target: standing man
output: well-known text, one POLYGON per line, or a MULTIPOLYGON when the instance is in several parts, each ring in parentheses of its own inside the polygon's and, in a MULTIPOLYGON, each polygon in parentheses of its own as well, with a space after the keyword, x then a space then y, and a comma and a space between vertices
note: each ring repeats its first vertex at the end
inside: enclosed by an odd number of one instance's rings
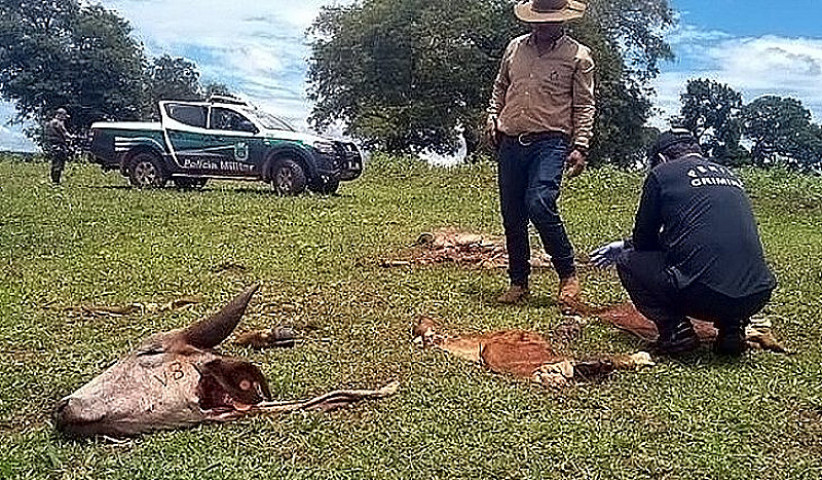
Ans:
POLYGON ((59 185, 61 180, 62 173, 69 155, 69 151, 68 140, 72 137, 66 128, 65 123, 69 116, 67 112, 64 108, 58 108, 55 113, 53 119, 46 123, 44 130, 44 136, 46 152, 51 161, 51 179, 54 185, 59 185))
POLYGON ((580 291, 574 263, 574 252, 557 209, 563 170, 567 166, 570 178, 584 171, 593 128, 595 111, 594 88, 594 65, 589 48, 577 42, 565 33, 564 22, 584 16, 586 4, 572 0, 533 0, 515 6, 516 17, 530 25, 532 31, 511 41, 504 54, 488 110, 486 135, 493 146, 498 149, 500 201, 509 259, 510 289, 497 300, 502 303, 517 303, 529 295, 530 255, 528 220, 534 224, 560 278, 559 303, 564 306, 576 300, 580 291))
POLYGON ((592 262, 602 267, 616 263, 621 281, 638 310, 657 325, 659 332, 658 348, 665 353, 680 353, 696 348, 700 343, 687 316, 713 322, 719 331, 715 351, 720 354, 740 355, 746 347, 744 331, 751 316, 762 309, 769 300, 776 281, 765 261, 756 222, 742 182, 727 168, 713 163, 704 158, 698 142, 687 130, 673 130, 662 134, 649 152, 651 170, 645 182, 631 240, 611 243, 592 253, 592 262))

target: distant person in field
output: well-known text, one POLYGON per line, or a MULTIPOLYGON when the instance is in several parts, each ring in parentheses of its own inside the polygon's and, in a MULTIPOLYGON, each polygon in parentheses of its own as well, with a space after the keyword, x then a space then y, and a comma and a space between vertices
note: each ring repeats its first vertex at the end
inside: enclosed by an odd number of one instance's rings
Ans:
POLYGON ((46 153, 51 162, 51 180, 54 185, 60 185, 63 170, 70 153, 68 142, 71 136, 67 129, 65 124, 69 117, 68 112, 63 108, 58 108, 52 120, 46 123, 44 130, 44 137, 46 153))
POLYGON ((590 49, 571 38, 565 31, 565 22, 583 16, 587 4, 571 0, 533 0, 515 5, 515 15, 531 26, 531 33, 515 38, 506 48, 494 86, 487 117, 486 136, 491 144, 498 149, 501 210, 508 250, 510 289, 497 299, 502 303, 516 303, 528 297, 531 254, 528 229, 529 221, 534 224, 560 278, 559 302, 566 307, 577 299, 581 290, 574 263, 574 251, 557 208, 563 171, 567 167, 569 178, 578 175, 586 168, 588 150, 592 135, 595 112, 594 85, 594 65, 590 49))
POLYGON ((688 317, 714 322, 719 334, 714 348, 718 354, 740 355, 746 347, 744 330, 752 315, 760 311, 770 299, 776 281, 765 261, 756 222, 742 182, 731 170, 705 159, 697 140, 686 130, 673 130, 662 134, 649 152, 650 171, 644 185, 632 236, 629 240, 612 243, 592 252, 592 262, 601 267, 616 264, 621 281, 638 310, 657 325, 660 334, 658 346, 663 353, 682 353, 696 348, 699 343, 688 317))

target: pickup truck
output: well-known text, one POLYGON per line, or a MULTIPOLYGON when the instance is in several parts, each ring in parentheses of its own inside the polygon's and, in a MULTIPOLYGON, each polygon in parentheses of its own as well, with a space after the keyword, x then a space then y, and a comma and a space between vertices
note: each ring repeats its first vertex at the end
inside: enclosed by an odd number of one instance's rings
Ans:
POLYGON ((318 193, 334 193, 342 181, 354 180, 361 175, 363 168, 362 154, 353 143, 332 140, 298 132, 286 122, 245 102, 225 97, 213 97, 204 102, 172 101, 159 102, 160 122, 98 122, 91 125, 89 147, 92 158, 106 170, 118 169, 136 187, 161 188, 171 179, 178 188, 200 188, 210 179, 254 180, 269 182, 277 194, 296 195, 308 188, 318 193))

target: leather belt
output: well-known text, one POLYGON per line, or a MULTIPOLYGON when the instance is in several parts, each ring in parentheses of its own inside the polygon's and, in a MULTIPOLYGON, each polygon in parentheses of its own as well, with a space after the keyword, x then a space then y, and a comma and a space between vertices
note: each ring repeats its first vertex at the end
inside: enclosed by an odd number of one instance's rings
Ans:
POLYGON ((534 143, 547 140, 557 139, 561 139, 570 144, 570 138, 567 134, 560 132, 541 132, 537 133, 524 133, 517 136, 508 136, 523 146, 528 146, 534 143))

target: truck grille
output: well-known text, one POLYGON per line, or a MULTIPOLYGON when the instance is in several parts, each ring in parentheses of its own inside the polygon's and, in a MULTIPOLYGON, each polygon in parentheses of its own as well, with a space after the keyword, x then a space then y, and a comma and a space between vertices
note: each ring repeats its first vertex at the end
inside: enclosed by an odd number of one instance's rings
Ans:
POLYGON ((352 180, 360 176, 363 169, 362 156, 355 144, 343 142, 335 142, 337 154, 337 159, 341 172, 341 180, 352 180))

